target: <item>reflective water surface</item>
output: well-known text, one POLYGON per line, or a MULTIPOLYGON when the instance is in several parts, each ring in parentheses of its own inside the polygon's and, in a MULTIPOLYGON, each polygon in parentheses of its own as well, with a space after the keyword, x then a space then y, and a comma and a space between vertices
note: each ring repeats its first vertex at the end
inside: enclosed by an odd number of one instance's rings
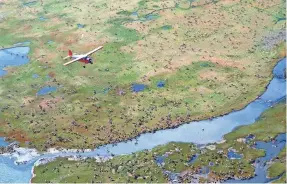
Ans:
MULTIPOLYGON (((262 96, 246 106, 243 110, 235 111, 223 116, 208 120, 197 121, 182 125, 176 128, 157 131, 154 133, 149 133, 143 134, 136 138, 128 141, 120 142, 116 144, 107 144, 89 152, 80 153, 72 152, 62 152, 44 153, 38 156, 35 156, 36 154, 31 153, 20 155, 29 162, 25 164, 19 165, 15 165, 14 162, 17 156, 10 158, 6 156, 0 156, 0 178, 0 182, 29 182, 29 180, 32 176, 31 171, 33 166, 36 161, 42 158, 52 158, 60 156, 67 156, 80 155, 84 157, 107 156, 112 155, 126 154, 147 149, 151 149, 156 146, 168 143, 172 141, 177 142, 189 142, 203 144, 216 142, 221 140, 224 135, 230 132, 235 128, 242 125, 247 125, 255 122, 256 119, 266 110, 286 96, 286 81, 283 76, 286 66, 286 57, 276 65, 273 71, 274 77, 270 83, 262 96)), ((5 62, 2 56, 0 59, 0 65, 5 62)), ((3 139, 0 139, 0 145, 3 144, 3 139)), ((0 51, 0 56, 2 55, 4 50, 0 51)), ((26 49, 26 55, 29 50, 26 49)), ((25 56, 23 59, 27 62, 29 62, 25 60, 25 56)))

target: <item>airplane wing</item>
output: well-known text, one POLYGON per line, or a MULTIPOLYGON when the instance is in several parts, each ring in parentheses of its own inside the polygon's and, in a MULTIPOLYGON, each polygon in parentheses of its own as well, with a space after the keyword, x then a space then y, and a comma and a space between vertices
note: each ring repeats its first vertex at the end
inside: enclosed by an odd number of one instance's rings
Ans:
POLYGON ((65 60, 71 57, 69 56, 67 56, 63 58, 65 60))
POLYGON ((87 57, 85 55, 80 57, 79 57, 73 60, 63 64, 65 66, 75 62, 81 59, 87 57))
POLYGON ((103 46, 101 46, 85 54, 85 56, 87 56, 103 48, 103 46))

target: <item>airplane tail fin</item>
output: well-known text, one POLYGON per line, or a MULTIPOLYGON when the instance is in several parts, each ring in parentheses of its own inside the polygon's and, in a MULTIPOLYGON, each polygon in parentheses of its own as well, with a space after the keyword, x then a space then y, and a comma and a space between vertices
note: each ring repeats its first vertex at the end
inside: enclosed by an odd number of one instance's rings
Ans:
POLYGON ((73 54, 71 50, 68 50, 68 56, 64 57, 63 59, 65 60, 71 58, 72 58, 73 54))
POLYGON ((71 50, 68 51, 68 56, 72 57, 73 54, 71 50))

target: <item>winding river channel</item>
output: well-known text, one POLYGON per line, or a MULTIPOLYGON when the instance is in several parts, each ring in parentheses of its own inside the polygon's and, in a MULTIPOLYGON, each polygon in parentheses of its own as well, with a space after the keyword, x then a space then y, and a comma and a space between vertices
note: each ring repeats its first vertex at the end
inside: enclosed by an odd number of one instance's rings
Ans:
MULTIPOLYGON (((160 130, 153 133, 145 133, 134 139, 127 141, 120 142, 116 144, 108 144, 89 151, 79 153, 74 150, 59 151, 53 150, 43 153, 39 153, 33 149, 17 148, 17 153, 0 155, 0 182, 29 182, 32 176, 31 172, 35 163, 40 159, 45 158, 51 158, 69 156, 75 156, 90 157, 126 154, 147 149, 151 149, 155 147, 172 141, 179 142, 190 142, 198 144, 204 144, 217 142, 222 140, 224 135, 230 132, 239 126, 246 125, 254 123, 261 114, 286 96, 286 82, 285 78, 286 58, 284 58, 276 65, 273 71, 274 76, 263 94, 258 98, 239 111, 235 111, 223 116, 217 117, 213 119, 192 122, 185 124, 173 129, 160 130), (25 164, 14 164, 18 161, 21 162, 25 161, 25 164)), ((3 63, 8 66, 7 60, 12 60, 8 57, 13 57, 14 63, 18 63, 18 65, 25 64, 27 63, 26 57, 21 56, 24 54, 27 55, 29 51, 29 47, 17 47, 4 50, 0 50, 0 66, 3 66, 3 63), (12 53, 19 53, 18 55, 10 54, 12 53)), ((0 138, 0 145, 5 145, 4 140, 0 138)), ((0 76, 6 74, 6 72, 1 72, 0 76)))

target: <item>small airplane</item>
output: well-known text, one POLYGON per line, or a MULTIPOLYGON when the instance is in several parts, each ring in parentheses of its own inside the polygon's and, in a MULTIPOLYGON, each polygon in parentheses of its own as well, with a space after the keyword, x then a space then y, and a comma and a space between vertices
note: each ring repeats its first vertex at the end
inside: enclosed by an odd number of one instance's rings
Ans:
MULTIPOLYGON (((68 52, 68 57, 67 55, 64 59, 63 57, 64 60, 71 58, 69 59, 74 59, 68 62, 63 64, 65 66, 66 66, 73 63, 77 61, 81 62, 85 64, 93 64, 92 58, 89 57, 89 55, 93 54, 93 53, 98 51, 99 50, 103 48, 103 46, 99 46, 101 47, 96 48, 93 50, 85 54, 81 55, 74 55, 70 49, 68 52)), ((85 66, 84 67, 85 69, 85 66)))

